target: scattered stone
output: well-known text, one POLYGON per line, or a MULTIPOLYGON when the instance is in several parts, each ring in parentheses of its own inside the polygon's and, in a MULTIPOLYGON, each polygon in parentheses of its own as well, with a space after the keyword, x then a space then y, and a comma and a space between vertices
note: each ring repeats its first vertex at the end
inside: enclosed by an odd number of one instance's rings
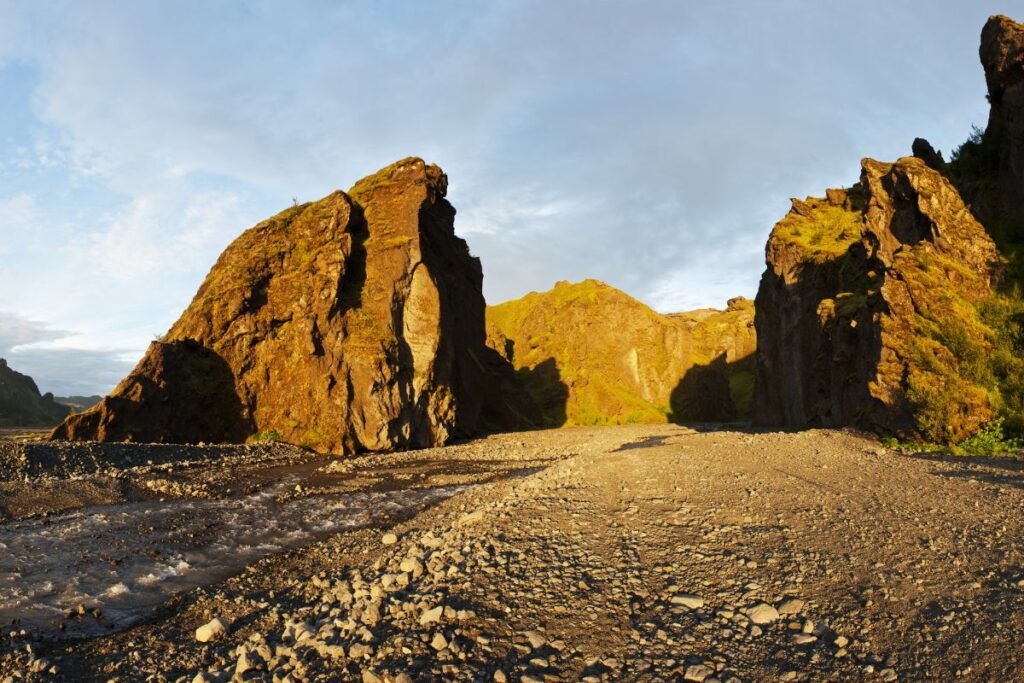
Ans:
POLYGON ((698 609, 704 607, 704 601, 702 597, 694 594, 682 593, 673 596, 671 599, 672 604, 684 606, 689 609, 698 609))
POLYGON ((772 623, 776 621, 780 618, 779 612, 773 607, 766 603, 760 603, 746 610, 745 613, 752 623, 759 625, 764 625, 772 623))
POLYGON ((779 606, 777 610, 780 615, 795 615, 800 613, 803 609, 805 605, 805 600, 795 598, 791 598, 783 601, 779 606))
POLYGON ((687 667, 684 676, 684 680, 698 683, 702 683, 709 677, 715 673, 714 669, 704 664, 697 664, 687 667))
POLYGON ((226 636, 228 632, 227 624, 219 618, 215 618, 206 624, 196 629, 195 634, 196 640, 202 643, 212 642, 220 639, 226 636))
POLYGON ((440 605, 424 611, 419 620, 420 625, 427 625, 441 621, 444 611, 444 607, 440 605))

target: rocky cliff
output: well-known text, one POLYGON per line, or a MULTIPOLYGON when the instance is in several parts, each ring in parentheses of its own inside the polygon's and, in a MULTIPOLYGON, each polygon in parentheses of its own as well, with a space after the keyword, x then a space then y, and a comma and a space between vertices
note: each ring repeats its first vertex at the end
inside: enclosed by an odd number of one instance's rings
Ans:
POLYGON ((752 393, 754 339, 752 302, 734 298, 726 311, 705 310, 669 315, 660 314, 615 288, 593 279, 574 284, 560 282, 549 292, 531 293, 520 299, 487 308, 489 345, 515 365, 520 379, 542 409, 549 426, 678 421, 721 421, 749 414, 752 393))
POLYGON ((758 386, 755 419, 766 424, 857 425, 921 440, 955 444, 997 417, 1012 436, 1024 436, 1024 57, 1024 27, 1004 16, 993 16, 983 28, 979 53, 989 91, 990 113, 986 130, 976 129, 947 161, 924 139, 913 140, 914 160, 903 159, 890 166, 866 160, 860 183, 849 191, 829 191, 826 198, 798 202, 773 232, 767 247, 767 266, 758 295, 758 386))
POLYGON ((977 204, 976 211, 985 224, 999 236, 1017 242, 1024 240, 1024 26, 1004 16, 994 16, 988 20, 981 33, 980 58, 984 69, 990 106, 988 123, 978 150, 981 162, 988 166, 991 173, 975 174, 982 176, 978 187, 973 188, 972 204, 977 204))
POLYGON ((49 427, 61 421, 71 411, 68 407, 57 403, 51 393, 41 394, 32 377, 14 371, 4 359, 0 359, 0 427, 49 427))
POLYGON ((507 400, 481 401, 490 372, 510 372, 507 367, 488 366, 480 263, 454 231, 455 210, 445 198, 447 179, 439 167, 410 157, 356 183, 348 193, 338 191, 317 202, 294 206, 245 232, 224 251, 189 306, 163 339, 153 343, 135 370, 96 408, 72 417, 53 433, 55 438, 164 442, 236 442, 255 436, 303 444, 328 453, 430 446, 477 432, 485 410, 492 428, 523 426, 530 416, 508 415, 507 400))
POLYGON ((889 433, 935 441, 956 442, 974 431, 991 417, 993 380, 984 363, 994 336, 982 317, 980 306, 990 295, 1001 270, 995 245, 980 223, 974 219, 950 181, 919 158, 903 158, 891 164, 864 159, 859 183, 848 190, 829 190, 824 198, 795 199, 790 213, 774 227, 766 248, 767 265, 756 299, 758 343, 755 420, 766 425, 856 425, 889 433))

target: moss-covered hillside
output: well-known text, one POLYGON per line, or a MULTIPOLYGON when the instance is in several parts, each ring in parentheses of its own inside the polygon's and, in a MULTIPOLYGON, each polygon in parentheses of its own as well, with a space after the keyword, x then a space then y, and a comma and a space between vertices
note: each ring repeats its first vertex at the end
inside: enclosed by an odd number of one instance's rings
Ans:
POLYGON ((663 316, 619 290, 594 279, 574 284, 560 282, 551 290, 487 308, 489 344, 512 362, 527 389, 542 408, 547 423, 551 426, 729 420, 749 414, 753 389, 753 305, 749 300, 735 298, 723 312, 711 309, 663 316))
POLYGON ((859 425, 905 437, 956 444, 982 428, 1002 406, 1000 387, 990 365, 997 334, 984 315, 995 295, 991 286, 999 271, 995 246, 946 178, 919 159, 906 158, 890 164, 864 159, 860 183, 848 190, 831 190, 825 198, 794 201, 792 211, 772 230, 767 249, 768 266, 758 294, 759 380, 757 419, 768 424, 859 425))
POLYGON ((755 418, 766 424, 858 425, 921 441, 959 444, 979 433, 1024 436, 1024 52, 1024 25, 996 15, 984 25, 979 52, 987 83, 990 114, 986 129, 976 129, 947 163, 923 138, 913 141, 914 158, 885 164, 865 159, 861 181, 849 191, 831 190, 826 198, 794 202, 793 210, 773 229, 766 252, 767 268, 757 297, 758 377, 755 418))

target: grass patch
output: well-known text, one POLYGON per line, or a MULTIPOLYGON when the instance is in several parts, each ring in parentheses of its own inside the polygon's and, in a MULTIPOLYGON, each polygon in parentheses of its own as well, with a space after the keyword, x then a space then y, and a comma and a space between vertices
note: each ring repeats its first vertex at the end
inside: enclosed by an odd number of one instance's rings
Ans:
POLYGON ((283 436, 281 432, 275 429, 271 429, 258 432, 250 436, 246 441, 250 443, 275 443, 283 441, 283 436))
POLYGON ((845 254, 850 247, 860 239, 863 222, 863 213, 834 205, 824 198, 809 198, 802 205, 809 215, 792 211, 775 226, 775 236, 798 247, 806 254, 805 259, 818 262, 839 258, 845 254))

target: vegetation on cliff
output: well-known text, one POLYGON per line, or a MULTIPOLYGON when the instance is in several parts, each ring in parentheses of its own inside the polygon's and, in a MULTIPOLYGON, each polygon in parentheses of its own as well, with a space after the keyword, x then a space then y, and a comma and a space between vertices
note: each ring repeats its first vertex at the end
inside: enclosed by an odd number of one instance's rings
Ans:
POLYGON ((759 349, 757 419, 768 424, 854 424, 902 436, 943 443, 958 443, 980 429, 1000 406, 999 386, 989 365, 996 336, 981 315, 992 295, 991 284, 999 273, 995 247, 980 224, 972 218, 951 183, 919 159, 906 158, 890 164, 864 159, 860 183, 848 190, 830 190, 826 197, 793 202, 793 210, 774 228, 767 247, 768 268, 762 280, 757 303, 759 349))
POLYGON ((1024 438, 1024 187, 1020 169, 1024 154, 1021 136, 1024 131, 1024 81, 1020 76, 1024 67, 1024 26, 1004 16, 993 16, 983 29, 980 52, 989 92, 990 112, 988 123, 984 129, 975 126, 966 141, 953 152, 948 163, 939 162, 939 168, 959 190, 970 210, 996 244, 1000 258, 1000 272, 991 294, 976 304, 976 324, 965 329, 953 325, 944 333, 953 341, 968 376, 985 388, 998 421, 985 433, 1006 434, 1007 439, 1024 438))
POLYGON ((986 129, 975 129, 947 164, 925 139, 914 140, 915 159, 902 159, 889 166, 866 159, 860 183, 849 191, 829 191, 828 198, 794 201, 794 209, 773 230, 767 250, 768 267, 758 294, 759 372, 758 419, 772 424, 856 424, 905 438, 990 452, 1001 443, 1005 449, 1024 433, 1024 179, 1024 78, 1024 27, 1005 17, 992 17, 983 29, 980 52, 989 91, 990 115, 986 129))

